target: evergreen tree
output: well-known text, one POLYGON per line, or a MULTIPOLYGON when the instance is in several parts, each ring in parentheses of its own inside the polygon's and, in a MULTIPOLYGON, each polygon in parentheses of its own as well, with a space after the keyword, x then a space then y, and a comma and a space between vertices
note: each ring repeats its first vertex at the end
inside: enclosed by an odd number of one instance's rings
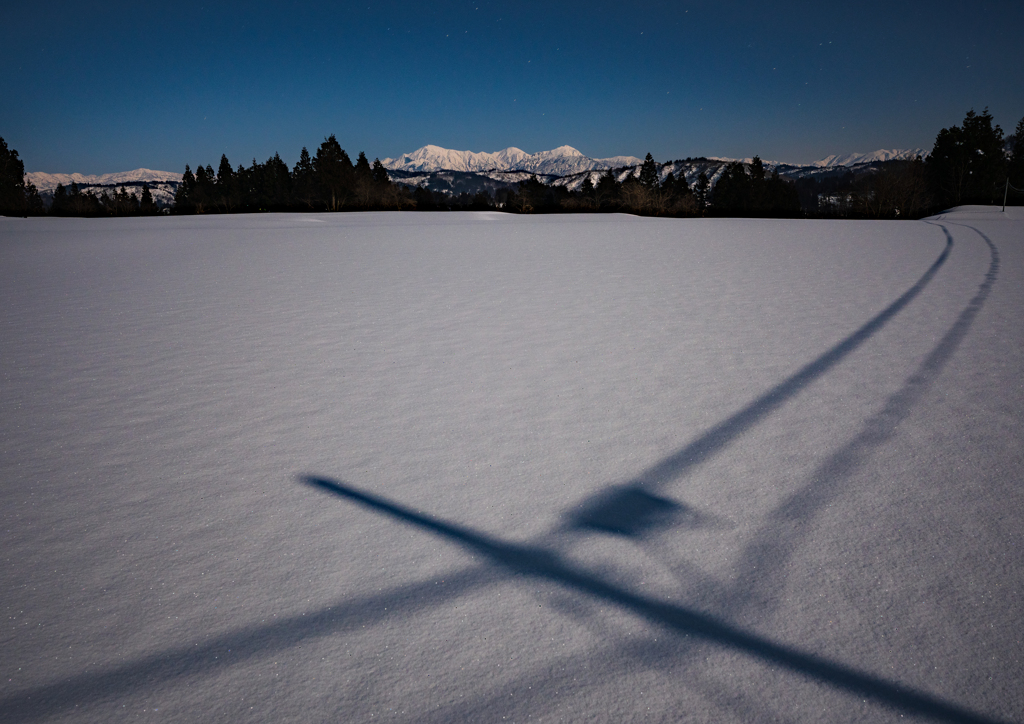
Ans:
POLYGON ((432 211, 436 209, 432 194, 425 182, 421 185, 416 187, 414 194, 414 198, 417 211, 432 211))
POLYGON ((795 185, 780 178, 776 169, 768 179, 765 168, 759 157, 755 156, 748 168, 741 162, 730 163, 722 173, 713 190, 713 209, 716 215, 772 217, 788 217, 800 215, 800 200, 795 185))
POLYGON ((708 204, 710 189, 710 180, 704 171, 701 171, 695 183, 693 191, 697 207, 697 211, 702 215, 704 214, 708 204))
POLYGON ((346 203, 353 190, 354 182, 354 171, 350 158, 337 141, 335 135, 330 135, 318 149, 313 165, 323 204, 331 211, 340 210, 346 203))
POLYGON ((241 172, 238 176, 245 182, 245 194, 243 198, 243 207, 248 212, 255 212, 266 211, 270 202, 270 191, 266 176, 264 167, 253 158, 251 166, 241 172))
POLYGON ((317 195, 315 173, 312 161, 307 149, 303 147, 301 151, 299 160, 293 168, 292 173, 292 185, 294 202, 301 208, 310 209, 315 208, 317 195))
POLYGON ((991 204, 1002 200, 1000 192, 1005 181, 1006 163, 1001 127, 992 124, 992 117, 986 108, 980 116, 971 109, 966 115, 962 127, 954 126, 940 130, 931 154, 925 162, 933 192, 940 204, 952 206, 971 203, 991 204))
POLYGON ((659 177, 657 165, 652 157, 651 153, 647 153, 646 157, 641 167, 638 180, 641 186, 645 189, 652 192, 658 188, 659 184, 659 177))
POLYGON ((749 210, 751 191, 751 178, 742 162, 733 162, 728 164, 721 174, 712 191, 712 197, 713 209, 716 214, 743 215, 749 210))
POLYGON ((25 215, 31 215, 36 216, 45 214, 46 210, 39 193, 37 189, 33 183, 26 181, 25 186, 25 196, 26 202, 25 215))
POLYGON ((226 155, 222 154, 215 181, 215 195, 217 207, 224 212, 229 212, 239 205, 239 200, 235 180, 235 173, 226 155))
POLYGON ((855 214, 872 218, 915 219, 926 214, 932 202, 929 194, 924 162, 918 157, 913 161, 891 161, 886 163, 881 170, 863 177, 855 183, 853 197, 853 209, 855 214))
POLYGON ((593 199, 595 196, 595 187, 592 181, 589 172, 584 179, 580 188, 580 195, 585 199, 593 199))
POLYGON ((287 166, 277 153, 263 165, 262 177, 263 181, 262 185, 266 208, 270 210, 283 210, 291 204, 291 176, 287 166))
POLYGON ((596 189, 596 194, 601 208, 607 210, 617 208, 619 204, 621 187, 612 169, 607 169, 605 173, 599 177, 598 183, 596 189))
POLYGON ((358 156, 355 166, 355 176, 360 181, 372 179, 372 170, 365 153, 361 151, 358 156))
POLYGON ((697 205, 692 191, 687 184, 684 175, 677 179, 671 170, 662 182, 660 192, 660 205, 662 212, 674 215, 693 215, 697 210, 697 205))
POLYGON ((1011 151, 1011 155, 1007 165, 1007 173, 1010 184, 1021 190, 1024 190, 1024 117, 1018 123, 1015 130, 1013 144, 1011 151))
POLYGON ((139 210, 141 215, 154 215, 159 212, 158 208, 153 198, 148 184, 144 183, 142 187, 142 191, 139 210))
POLYGON ((28 207, 27 191, 24 176, 24 165, 16 150, 8 148, 7 143, 0 136, 0 215, 25 215, 28 207))
POLYGON ((215 176, 211 166, 207 165, 206 167, 198 166, 195 174, 194 185, 190 195, 190 200, 197 214, 208 213, 214 205, 216 198, 215 176))
POLYGON ((481 190, 474 195, 468 207, 469 210, 478 211, 486 211, 494 208, 494 203, 492 198, 486 191, 481 190))
POLYGON ((752 180, 756 182, 765 180, 766 176, 766 170, 759 156, 755 155, 750 164, 750 176, 752 180))
MULTIPOLYGON (((176 190, 174 198, 174 213, 186 214, 189 213, 194 213, 194 205, 191 198, 196 184, 196 179, 187 163, 185 169, 181 182, 176 190)), ((58 184, 58 190, 62 189, 58 184)))
POLYGON ((50 213, 53 215, 63 215, 64 209, 66 208, 68 195, 67 190, 61 183, 58 183, 55 189, 50 209, 50 213))
POLYGON ((406 194, 401 193, 392 182, 387 170, 377 157, 376 157, 371 170, 375 200, 374 205, 380 208, 399 209, 407 202, 411 205, 406 194))
POLYGON ((238 209, 244 211, 253 211, 259 209, 258 189, 257 191, 258 181, 255 176, 259 167, 253 158, 253 164, 249 169, 240 164, 235 170, 233 176, 234 195, 233 197, 238 209))
POLYGON ((374 193, 373 172, 364 151, 360 152, 357 159, 354 170, 355 182, 355 189, 358 206, 364 209, 368 209, 374 207, 374 193))
MULTIPOLYGON (((666 175, 665 179, 662 182, 660 188, 665 195, 670 198, 675 196, 677 192, 677 181, 673 171, 669 171, 666 175)), ((682 184, 685 186, 685 179, 682 184)))
POLYGON ((782 179, 776 168, 765 184, 764 202, 766 215, 791 218, 802 216, 802 209, 799 196, 795 183, 782 179))
POLYGON ((120 188, 113 191, 112 196, 108 196, 104 190, 98 200, 100 209, 104 214, 112 216, 137 216, 140 212, 140 203, 135 193, 129 193, 123 184, 120 188))
POLYGON ((378 158, 375 158, 372 168, 372 180, 380 187, 387 187, 392 183, 387 170, 378 158))
POLYGON ((511 209, 519 213, 534 213, 544 210, 547 193, 547 188, 534 174, 520 183, 514 197, 510 197, 509 202, 511 209))
POLYGON ((51 214, 62 216, 96 216, 103 215, 105 211, 98 198, 91 192, 83 193, 77 183, 72 183, 69 190, 58 184, 54 197, 54 203, 51 207, 51 214))

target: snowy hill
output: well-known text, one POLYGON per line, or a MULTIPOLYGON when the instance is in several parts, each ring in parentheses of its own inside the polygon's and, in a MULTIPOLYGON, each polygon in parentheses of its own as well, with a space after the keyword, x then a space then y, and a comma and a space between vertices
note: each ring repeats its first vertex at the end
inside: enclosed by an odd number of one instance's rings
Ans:
POLYGON ((139 168, 134 170, 100 175, 96 175, 31 172, 25 174, 25 179, 36 187, 45 205, 50 206, 55 189, 59 184, 67 187, 76 183, 81 191, 91 191, 98 196, 106 189, 113 190, 123 186, 130 192, 134 192, 141 197, 142 184, 147 184, 157 206, 172 206, 175 192, 183 176, 179 173, 139 168))
POLYGON ((78 173, 67 174, 57 173, 53 174, 40 172, 32 172, 25 175, 26 180, 34 184, 39 191, 53 191, 59 183, 68 186, 72 183, 76 183, 80 186, 110 186, 151 184, 158 183, 181 183, 182 174, 178 173, 140 168, 132 171, 120 172, 101 175, 86 175, 78 173))
POLYGON ((382 164, 390 170, 417 172, 452 171, 473 172, 496 171, 525 171, 533 173, 559 176, 578 173, 588 170, 614 168, 640 164, 642 160, 632 156, 619 156, 602 159, 589 158, 571 146, 563 146, 547 151, 531 154, 514 147, 491 153, 453 150, 431 145, 427 145, 411 153, 383 160, 382 164))
MULTIPOLYGON (((659 180, 663 181, 670 172, 678 179, 685 179, 688 185, 693 186, 701 173, 705 174, 712 185, 716 183, 731 160, 714 158, 671 161, 658 165, 659 180)), ((549 181, 554 186, 564 186, 571 191, 579 190, 587 177, 596 186, 604 171, 592 170, 568 175, 549 181)), ((631 176, 639 176, 641 162, 616 170, 614 174, 617 181, 621 183, 631 176)), ((776 167, 772 164, 765 163, 766 168, 770 170, 776 167)), ((540 181, 548 181, 542 177, 540 181)))
POLYGON ((879 150, 868 153, 855 153, 843 155, 831 155, 810 164, 816 167, 848 167, 860 164, 897 160, 912 160, 918 156, 924 157, 928 155, 928 151, 919 148, 907 150, 879 150))

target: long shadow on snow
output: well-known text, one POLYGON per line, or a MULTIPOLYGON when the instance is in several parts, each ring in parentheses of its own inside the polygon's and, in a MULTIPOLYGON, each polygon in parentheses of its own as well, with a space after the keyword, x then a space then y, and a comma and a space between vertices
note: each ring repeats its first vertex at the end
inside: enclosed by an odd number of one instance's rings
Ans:
POLYGON ((811 475, 809 483, 788 497, 766 517, 766 522, 741 554, 737 574, 737 581, 748 582, 728 602, 733 606, 752 604, 764 609, 770 608, 769 582, 776 578, 788 561, 800 540, 806 536, 816 515, 842 492, 841 486, 872 452, 892 438, 899 424, 907 418, 914 407, 933 383, 965 337, 994 285, 1000 265, 998 250, 988 237, 974 227, 966 227, 978 234, 990 249, 990 264, 983 281, 975 294, 946 333, 932 349, 917 369, 887 401, 880 411, 868 418, 857 435, 823 461, 811 475))
POLYGON ((632 592, 573 565, 548 548, 510 543, 467 527, 412 510, 380 496, 358 490, 339 481, 310 476, 303 479, 307 484, 403 522, 433 533, 475 554, 484 556, 497 566, 518 575, 546 580, 614 605, 652 623, 663 626, 680 634, 695 637, 740 651, 764 662, 781 666, 817 681, 907 712, 949 722, 993 722, 993 720, 936 697, 829 660, 742 630, 706 613, 632 592))
POLYGON ((912 287, 861 327, 791 376, 675 453, 666 457, 637 476, 634 482, 640 485, 665 483, 682 475, 687 469, 705 462, 827 372, 879 331, 921 292, 947 260, 953 246, 952 236, 943 228, 947 244, 937 259, 912 287))
MULTIPOLYGON (((754 606, 759 610, 771 609, 771 581, 778 578, 801 540, 808 533, 816 515, 842 492, 840 486, 868 457, 871 452, 887 442, 941 372, 966 335, 994 285, 999 269, 999 253, 992 241, 975 227, 966 227, 978 234, 990 249, 990 266, 976 293, 952 325, 899 390, 889 397, 881 410, 866 421, 859 433, 822 463, 811 475, 809 483, 788 497, 766 517, 766 522, 740 555, 735 589, 719 599, 718 609, 736 611, 754 606)), ((572 528, 593 529, 608 533, 640 537, 671 515, 682 516, 684 527, 695 525, 694 514, 676 502, 651 495, 636 487, 613 486, 596 495, 569 516, 572 528)), ((858 671, 856 676, 872 678, 871 682, 832 679, 833 670, 819 669, 816 674, 790 662, 772 658, 774 651, 766 651, 762 644, 749 649, 733 640, 706 634, 702 637, 718 644, 731 645, 764 660, 779 663, 823 683, 864 695, 898 709, 949 721, 981 721, 984 717, 914 691, 912 698, 902 695, 909 690, 891 682, 881 681, 858 671), (920 707, 919 695, 927 698, 928 707, 920 707), (937 701, 946 711, 935 711, 937 701)), ((481 712, 481 707, 466 703, 441 715, 456 720, 465 712, 481 712)), ((668 623, 682 633, 696 632, 668 623)), ((939 224, 951 245, 952 240, 947 230, 939 224)), ((323 486, 318 479, 307 479, 312 484, 323 486)), ((544 680, 551 675, 545 668, 544 680)))
MULTIPOLYGON (((294 616, 269 625, 256 626, 221 635, 203 643, 156 654, 108 671, 79 675, 63 682, 28 689, 0 700, 0 708, 22 720, 46 718, 61 710, 109 698, 145 686, 211 671, 294 645, 308 638, 318 638, 391 615, 409 614, 502 578, 494 571, 479 567, 446 574, 443 588, 434 580, 396 588, 379 596, 344 602, 307 615, 294 616)), ((711 617, 684 608, 638 596, 564 564, 551 551, 505 543, 463 528, 420 515, 322 478, 307 478, 305 482, 357 501, 454 540, 459 540, 507 569, 554 580, 636 611, 642 616, 675 629, 735 647, 823 681, 916 712, 956 721, 990 721, 934 698, 737 630, 711 617)), ((860 346, 917 296, 947 260, 954 241, 944 228, 948 243, 938 258, 911 288, 855 332, 783 382, 676 453, 649 468, 636 479, 636 484, 666 482, 710 458, 860 346)), ((639 520, 618 519, 608 528, 623 534, 639 534, 648 527, 644 517, 654 511, 660 518, 671 517, 674 505, 630 485, 623 488, 638 492, 639 520)), ((589 511, 591 518, 602 515, 600 503, 589 511)), ((576 519, 580 526, 602 528, 591 521, 576 519)))
POLYGON ((269 624, 254 625, 204 639, 201 634, 195 634, 198 641, 138 658, 116 668, 76 675, 60 682, 24 690, 0 699, 0 720, 24 722, 54 718, 61 711, 83 707, 129 693, 153 689, 160 685, 196 676, 214 675, 232 666, 297 646, 306 641, 346 631, 357 631, 393 616, 408 616, 506 578, 492 567, 476 566, 446 572, 442 577, 395 587, 379 594, 355 599, 345 599, 319 610, 279 619, 269 624))

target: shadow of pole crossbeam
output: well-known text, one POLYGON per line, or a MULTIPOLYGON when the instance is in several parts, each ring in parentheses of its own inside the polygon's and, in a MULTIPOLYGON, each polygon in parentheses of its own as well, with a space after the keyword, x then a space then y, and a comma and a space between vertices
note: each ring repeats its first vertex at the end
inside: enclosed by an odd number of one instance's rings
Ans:
POLYGON ((543 579, 607 602, 651 622, 683 635, 689 635, 744 652, 762 661, 779 665, 817 681, 873 700, 897 709, 943 721, 993 724, 993 720, 928 694, 916 691, 855 669, 742 630, 704 613, 635 593, 571 565, 549 549, 506 542, 460 525, 414 511, 389 500, 323 477, 305 476, 303 482, 322 491, 333 494, 394 519, 438 535, 516 574, 543 579))

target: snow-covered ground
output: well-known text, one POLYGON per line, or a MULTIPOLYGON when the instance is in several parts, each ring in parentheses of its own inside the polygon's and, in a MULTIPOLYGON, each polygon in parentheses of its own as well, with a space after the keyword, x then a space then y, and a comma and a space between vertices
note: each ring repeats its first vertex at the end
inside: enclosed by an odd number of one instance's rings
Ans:
POLYGON ((0 707, 2 721, 360 722, 621 721, 761 722, 1024 721, 1024 479, 1024 213, 967 207, 923 222, 664 220, 620 216, 516 217, 497 214, 369 214, 0 220, 0 707))

